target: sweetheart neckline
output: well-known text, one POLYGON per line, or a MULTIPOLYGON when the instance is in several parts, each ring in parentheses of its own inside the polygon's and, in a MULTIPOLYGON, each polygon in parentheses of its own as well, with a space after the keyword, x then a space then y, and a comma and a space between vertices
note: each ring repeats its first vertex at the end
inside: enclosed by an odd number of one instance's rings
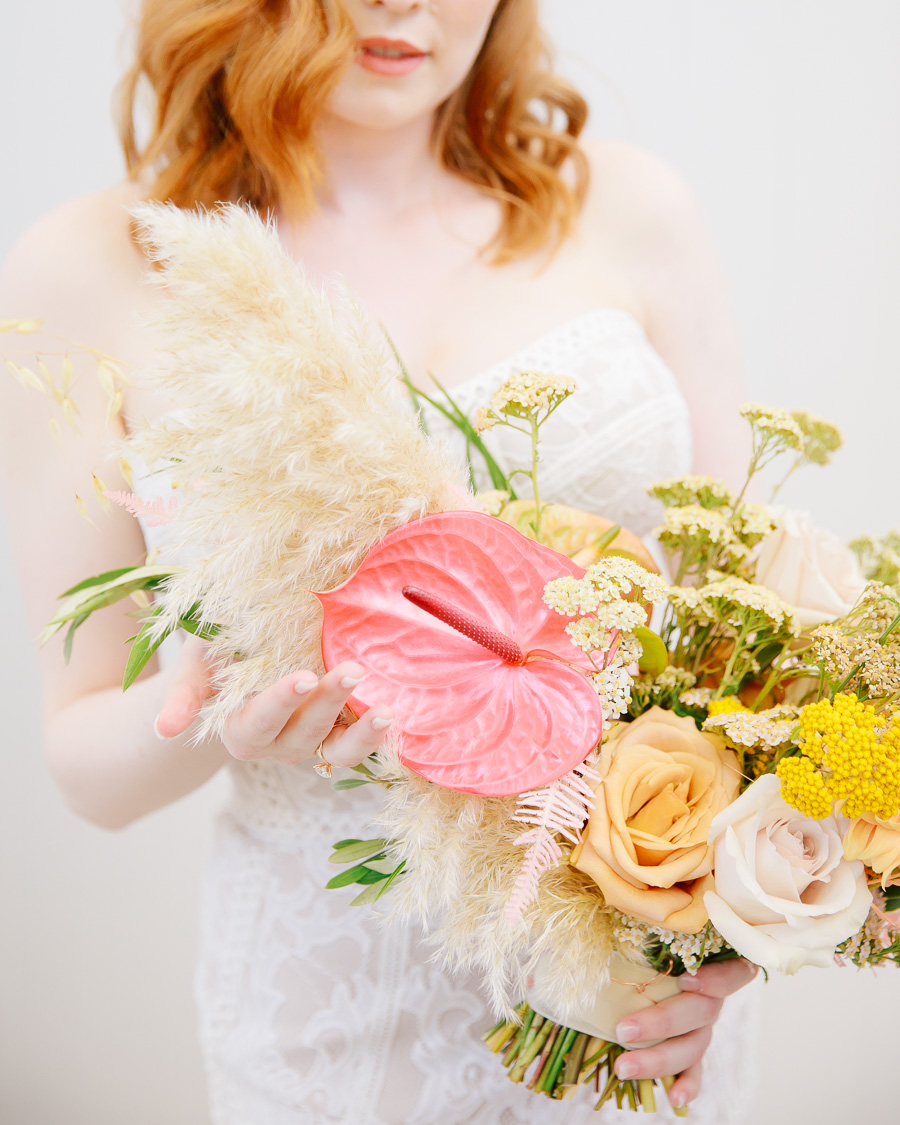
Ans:
POLYGON ((504 358, 475 374, 445 389, 455 398, 458 393, 481 383, 491 377, 495 377, 500 370, 505 368, 521 355, 543 345, 584 322, 599 318, 605 319, 609 317, 624 319, 643 339, 664 365, 669 368, 650 340, 645 328, 635 314, 626 308, 614 306, 596 306, 565 320, 517 349, 504 358))

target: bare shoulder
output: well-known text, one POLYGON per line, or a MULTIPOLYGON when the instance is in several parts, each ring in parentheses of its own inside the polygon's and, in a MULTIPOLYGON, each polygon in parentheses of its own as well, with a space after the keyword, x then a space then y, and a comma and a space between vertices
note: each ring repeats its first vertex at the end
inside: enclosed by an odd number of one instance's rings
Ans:
POLYGON ((132 289, 142 274, 141 254, 131 241, 128 208, 138 202, 141 194, 136 184, 126 182, 104 191, 71 200, 44 215, 20 236, 0 268, 0 303, 5 317, 38 316, 54 323, 54 330, 64 333, 77 326, 80 330, 105 314, 110 302, 118 304, 124 295, 123 286, 132 289))
POLYGON ((584 233, 609 236, 614 230, 620 239, 638 241, 646 249, 684 238, 695 239, 706 230, 703 215, 695 193, 683 175, 670 164, 649 150, 618 140, 590 138, 583 145, 590 167, 590 183, 584 211, 584 233))

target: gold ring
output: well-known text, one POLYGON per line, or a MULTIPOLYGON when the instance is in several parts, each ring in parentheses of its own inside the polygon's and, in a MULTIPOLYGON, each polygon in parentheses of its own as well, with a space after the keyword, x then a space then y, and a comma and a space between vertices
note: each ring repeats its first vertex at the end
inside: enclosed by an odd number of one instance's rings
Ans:
POLYGON ((324 755, 323 751, 324 741, 316 747, 315 756, 319 760, 313 767, 316 773, 325 778, 330 779, 332 776, 332 764, 328 762, 324 755))

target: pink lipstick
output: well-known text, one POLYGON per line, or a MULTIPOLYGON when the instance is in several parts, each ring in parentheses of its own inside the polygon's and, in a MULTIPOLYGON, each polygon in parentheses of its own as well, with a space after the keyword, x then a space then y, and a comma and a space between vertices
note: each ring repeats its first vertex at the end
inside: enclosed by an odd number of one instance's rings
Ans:
POLYGON ((400 76, 408 74, 417 69, 428 56, 427 52, 404 40, 378 37, 370 37, 360 41, 356 62, 365 69, 377 74, 389 76, 400 76))

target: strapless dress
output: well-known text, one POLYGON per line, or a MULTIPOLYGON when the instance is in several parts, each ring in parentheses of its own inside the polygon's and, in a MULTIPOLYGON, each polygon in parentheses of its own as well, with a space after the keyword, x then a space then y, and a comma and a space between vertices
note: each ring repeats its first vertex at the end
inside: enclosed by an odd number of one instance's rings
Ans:
MULTIPOLYGON (((432 962, 414 927, 382 926, 367 908, 348 908, 355 889, 324 890, 335 868, 326 861, 334 840, 364 835, 378 797, 367 789, 337 792, 305 763, 298 765, 230 762, 230 793, 218 818, 202 891, 200 944, 195 981, 201 1045, 208 1074, 212 1125, 606 1125, 638 1119, 613 1107, 594 1113, 590 1094, 555 1103, 513 1084, 479 1037, 493 1021, 474 980, 453 977, 432 962)), ((687 407, 675 379, 634 317, 623 309, 599 308, 578 316, 450 391, 461 408, 471 415, 513 371, 532 369, 571 375, 579 387, 543 428, 541 496, 602 514, 643 536, 650 532, 661 512, 645 491, 651 481, 691 471, 691 432, 687 407)), ((703 1091, 689 1112, 693 1125, 738 1125, 746 1119, 751 1079, 755 988, 727 1000, 706 1056, 703 1091)), ((500 426, 484 436, 503 469, 531 463, 525 437, 500 426)), ((445 418, 426 405, 426 422, 434 439, 447 441, 461 460, 464 440, 445 418)), ((666 1108, 639 1119, 647 1124, 676 1120, 666 1108)), ((164 529, 145 529, 149 547, 164 529)), ((150 498, 151 480, 138 486, 150 498)), ((481 473, 479 487, 491 486, 481 473)))

